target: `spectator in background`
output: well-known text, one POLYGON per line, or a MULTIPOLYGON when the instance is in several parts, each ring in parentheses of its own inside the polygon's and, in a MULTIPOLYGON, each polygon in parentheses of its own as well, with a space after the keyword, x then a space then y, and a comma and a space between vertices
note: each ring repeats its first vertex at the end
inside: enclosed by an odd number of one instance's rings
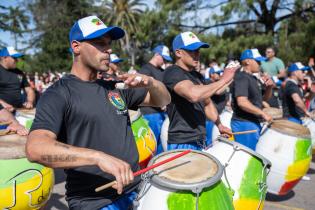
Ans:
POLYGON ((282 60, 281 59, 276 57, 275 49, 272 47, 268 47, 265 52, 267 59, 266 61, 262 61, 261 63, 261 67, 263 71, 269 74, 273 79, 276 83, 278 80, 278 79, 282 79, 282 80, 286 78, 286 73, 285 66, 282 60))

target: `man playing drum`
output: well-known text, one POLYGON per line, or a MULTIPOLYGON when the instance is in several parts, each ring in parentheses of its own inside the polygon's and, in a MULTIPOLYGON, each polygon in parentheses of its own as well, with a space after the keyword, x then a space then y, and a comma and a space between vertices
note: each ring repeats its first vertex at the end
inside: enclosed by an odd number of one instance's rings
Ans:
POLYGON ((6 132, 11 132, 9 131, 15 132, 19 135, 26 135, 28 134, 28 130, 17 121, 11 112, 7 111, 0 103, 0 123, 8 122, 9 123, 7 129, 6 127, 6 132))
POLYGON ((139 177, 134 181, 133 172, 138 170, 138 152, 133 136, 128 112, 128 108, 134 109, 141 105, 164 107, 170 102, 170 95, 162 83, 150 77, 139 74, 125 74, 117 77, 129 89, 120 90, 115 87, 116 81, 96 80, 97 71, 107 71, 109 66, 112 40, 121 39, 125 33, 120 27, 107 27, 97 16, 90 16, 78 20, 73 26, 69 34, 70 43, 74 56, 71 72, 47 89, 39 101, 36 112, 36 116, 27 141, 26 150, 28 159, 53 168, 64 168, 67 175, 66 186, 66 197, 70 209, 86 209, 123 210, 128 209, 136 195, 134 190, 138 183, 139 177), (110 189, 95 193, 95 188, 112 181, 116 179, 117 183, 114 187, 117 191, 110 189))
MULTIPOLYGON (((152 77, 160 81, 164 80, 163 79, 164 69, 163 67, 165 66, 166 62, 172 62, 172 57, 171 59, 169 49, 167 46, 163 45, 157 45, 153 50, 154 55, 153 56, 148 63, 143 66, 142 67, 139 72, 139 73, 147 75, 152 77)), ((157 154, 161 153, 163 150, 162 145, 160 139, 161 129, 163 122, 165 119, 165 111, 160 108, 150 107, 142 107, 140 108, 142 115, 143 113, 144 118, 148 120, 150 128, 152 129, 155 135, 157 143, 157 154)))
POLYGON ((175 65, 168 67, 165 72, 163 81, 172 95, 172 102, 167 107, 167 111, 170 122, 168 133, 168 150, 177 149, 187 149, 189 148, 199 150, 203 149, 205 146, 205 139, 206 131, 205 127, 206 119, 207 118, 215 122, 221 133, 226 133, 231 134, 230 130, 221 124, 217 111, 210 97, 226 85, 231 82, 237 68, 235 67, 226 69, 221 79, 208 85, 204 85, 203 80, 203 76, 199 73, 195 71, 199 61, 199 48, 209 48, 208 44, 200 41, 196 35, 191 32, 183 32, 175 37, 173 41, 173 50, 175 54, 176 61, 175 65))
POLYGON ((0 88, 1 86, 0 93, 0 101, 4 107, 12 109, 13 107, 17 108, 24 107, 29 109, 33 108, 35 97, 35 92, 30 86, 24 73, 20 70, 16 68, 17 59, 24 55, 15 50, 13 47, 4 47, 0 52, 0 88), (25 102, 23 101, 23 97, 21 93, 21 89, 25 91, 27 97, 25 102))
POLYGON ((293 122, 297 123, 302 124, 302 122, 301 118, 306 117, 312 117, 309 115, 311 115, 308 111, 303 100, 303 93, 299 86, 299 85, 304 79, 304 75, 303 71, 309 69, 303 65, 299 62, 290 65, 288 69, 289 77, 286 81, 286 83, 283 92, 283 113, 284 117, 293 122))
POLYGON ((232 107, 234 112, 232 118, 231 123, 231 127, 233 132, 238 132, 250 130, 257 130, 257 132, 248 134, 239 135, 235 135, 235 140, 240 143, 254 150, 255 150, 260 134, 261 129, 260 122, 261 118, 268 122, 272 120, 272 117, 262 111, 263 106, 262 105, 263 100, 265 101, 269 99, 271 95, 272 88, 274 84, 271 78, 264 74, 261 78, 262 82, 267 87, 263 98, 261 88, 258 84, 258 79, 252 74, 259 74, 260 68, 260 62, 267 58, 262 57, 257 49, 248 49, 242 52, 240 60, 242 65, 241 71, 237 72, 235 76, 234 81, 231 88, 232 98, 232 107))

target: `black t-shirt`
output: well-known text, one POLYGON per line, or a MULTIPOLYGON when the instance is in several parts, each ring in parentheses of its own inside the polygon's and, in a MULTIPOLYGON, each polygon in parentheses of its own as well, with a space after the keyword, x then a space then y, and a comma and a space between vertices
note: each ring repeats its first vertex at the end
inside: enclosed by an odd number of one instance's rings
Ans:
POLYGON ((296 106, 295 102, 293 101, 292 94, 297 93, 303 100, 303 92, 295 82, 290 80, 287 80, 283 92, 283 102, 282 100, 283 108, 283 113, 284 117, 294 117, 300 119, 300 118, 305 116, 304 112, 300 108, 296 106))
POLYGON ((229 93, 228 91, 224 91, 222 94, 218 95, 213 95, 211 98, 212 102, 213 101, 216 108, 219 114, 221 114, 225 107, 229 99, 229 93))
MULTIPOLYGON (((135 89, 119 90, 115 89, 114 82, 99 80, 92 82, 83 81, 73 75, 66 75, 46 90, 38 102, 35 119, 33 124, 31 130, 42 129, 50 130, 57 135, 57 139, 67 144, 79 147, 94 149, 116 157, 129 163, 133 171, 138 170, 138 152, 131 128, 131 124, 128 113, 128 109, 136 109, 139 104, 144 100, 147 90, 143 88, 135 89)), ((67 200, 73 199, 77 202, 84 203, 84 209, 96 209, 108 204, 119 197, 114 189, 108 189, 98 193, 93 190, 99 186, 114 180, 113 176, 103 172, 96 166, 84 166, 65 170, 67 177, 66 182, 67 200)), ((132 186, 127 187, 127 191, 134 188, 135 184, 132 186)))
MULTIPOLYGON (((149 63, 148 63, 143 66, 142 67, 139 71, 140 74, 142 74, 150 76, 157 80, 161 81, 162 82, 163 80, 164 70, 160 68, 158 68, 153 65, 149 63)), ((140 109, 142 114, 150 114, 154 113, 163 112, 161 109, 162 108, 154 107, 141 107, 140 109)))
POLYGON ((171 95, 171 103, 167 107, 167 112, 170 122, 168 133, 168 143, 176 144, 185 143, 196 143, 196 141, 204 141, 206 132, 205 129, 206 116, 204 110, 205 105, 204 102, 191 103, 186 99, 177 94, 174 90, 175 85, 180 82, 184 80, 191 80, 195 85, 204 83, 202 75, 195 71, 188 72, 175 65, 172 66, 168 67, 165 71, 163 82, 164 82, 171 95))
POLYGON ((237 103, 236 98, 240 96, 244 96, 247 97, 250 102, 255 106, 261 109, 262 109, 262 93, 261 86, 258 85, 258 81, 256 77, 243 71, 236 73, 231 87, 232 99, 232 108, 234 112, 233 113, 232 119, 247 121, 256 122, 256 123, 260 121, 260 117, 256 115, 247 112, 243 110, 239 107, 237 103))
POLYGON ((22 71, 17 69, 7 70, 2 66, 0 64, 0 98, 13 106, 18 108, 22 107, 23 101, 21 90, 25 88, 25 87, 29 87, 29 84, 25 75, 22 71))

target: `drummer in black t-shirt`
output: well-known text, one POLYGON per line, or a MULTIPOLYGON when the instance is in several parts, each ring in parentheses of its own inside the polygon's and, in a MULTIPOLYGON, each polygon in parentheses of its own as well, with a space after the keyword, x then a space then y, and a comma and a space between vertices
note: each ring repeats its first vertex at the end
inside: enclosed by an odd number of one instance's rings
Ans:
POLYGON ((17 59, 23 55, 15 50, 13 47, 4 47, 0 52, 0 102, 2 102, 6 109, 13 109, 13 107, 17 108, 24 107, 29 109, 33 108, 35 97, 35 92, 30 86, 24 73, 20 70, 16 68, 17 59), (25 103, 22 96, 21 90, 24 90, 27 96, 25 103))
POLYGON ((107 27, 97 16, 90 16, 78 20, 73 26, 69 35, 70 42, 74 57, 71 74, 65 76, 48 88, 39 101, 36 112, 36 116, 29 135, 26 147, 27 158, 31 161, 35 161, 53 168, 64 168, 67 175, 66 184, 66 197, 70 209, 108 209, 123 210, 128 209, 136 195, 134 191, 139 180, 138 176, 134 182, 133 172, 138 171, 138 152, 131 128, 131 124, 128 113, 128 109, 135 109, 139 105, 145 105, 162 107, 170 103, 170 96, 164 85, 151 77, 139 74, 126 74, 118 76, 119 81, 125 81, 118 86, 123 88, 128 85, 128 89, 115 89, 116 81, 96 80, 97 70, 108 71, 111 49, 111 42, 123 37, 125 33, 120 27, 107 27), (114 187, 118 190, 110 189, 95 193, 95 188, 116 179, 117 183, 114 187))
POLYGON ((241 55, 242 70, 236 73, 231 88, 232 98, 232 102, 233 114, 231 122, 231 127, 233 132, 238 132, 250 130, 256 130, 256 132, 247 134, 239 135, 234 136, 236 142, 238 142, 254 150, 259 139, 260 135, 261 127, 260 120, 271 121, 272 117, 262 111, 263 106, 262 104, 263 100, 267 101, 271 97, 272 89, 274 84, 271 78, 264 74, 261 78, 262 82, 266 87, 264 96, 262 96, 262 92, 261 87, 257 78, 253 74, 259 74, 260 68, 260 62, 267 59, 264 57, 262 57, 257 49, 246 49, 241 55))
POLYGON ((12 113, 7 110, 0 104, 0 123, 8 122, 9 123, 7 129, 6 127, 7 132, 11 132, 9 131, 15 132, 19 135, 26 135, 28 134, 28 130, 18 122, 15 118, 12 113))
POLYGON ((175 37, 173 41, 173 49, 176 59, 175 65, 168 67, 165 71, 164 78, 163 80, 171 94, 172 102, 167 107, 167 111, 170 121, 168 133, 168 150, 174 149, 187 148, 201 150, 205 145, 206 128, 205 130, 206 117, 216 123, 222 133, 231 133, 229 129, 223 126, 220 121, 217 111, 210 97, 219 90, 231 82, 237 68, 230 68, 224 72, 222 78, 218 81, 204 86, 203 76, 195 70, 199 62, 199 49, 210 47, 207 43, 201 42, 196 35, 191 32, 183 32, 175 37))
MULTIPOLYGON (((148 63, 143 66, 142 67, 139 71, 139 73, 147 75, 152 77, 160 81, 164 80, 163 79, 164 71, 163 66, 164 66, 166 62, 172 62, 172 57, 171 59, 169 49, 167 46, 163 45, 157 45, 153 50, 154 55, 153 56, 148 63)), ((161 108, 151 107, 141 107, 140 110, 146 120, 148 120, 150 128, 153 130, 157 143, 157 154, 158 154, 164 151, 163 150, 162 144, 160 140, 161 129, 163 122, 165 119, 165 110, 164 112, 161 108)))
POLYGON ((299 85, 304 79, 304 75, 303 71, 310 69, 302 64, 303 63, 298 62, 290 65, 288 69, 289 77, 286 81, 285 86, 283 90, 283 99, 282 103, 283 107, 283 117, 286 118, 291 121, 297 123, 302 124, 302 122, 301 118, 306 117, 304 116, 310 117, 310 114, 307 109, 303 100, 303 92, 299 85))

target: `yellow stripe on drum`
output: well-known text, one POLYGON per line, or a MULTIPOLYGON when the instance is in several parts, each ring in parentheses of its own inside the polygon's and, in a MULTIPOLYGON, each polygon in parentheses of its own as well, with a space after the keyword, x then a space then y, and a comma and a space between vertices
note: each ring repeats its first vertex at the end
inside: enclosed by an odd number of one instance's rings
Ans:
POLYGON ((12 179, 12 185, 8 186, 5 188, 0 189, 0 209, 21 210, 21 209, 26 210, 33 210, 38 209, 43 206, 48 200, 52 191, 54 183, 54 174, 51 168, 44 167, 42 170, 38 171, 34 170, 35 171, 29 170, 29 173, 35 174, 30 178, 22 183, 18 183, 17 180, 12 179))
MULTIPOLYGON (((234 200, 233 203, 235 209, 244 209, 245 206, 246 208, 247 209, 257 209, 259 204, 259 200, 249 199, 245 199, 239 198, 241 199, 234 200)), ((262 202, 260 206, 259 210, 263 210, 263 208, 264 202, 262 202)))
POLYGON ((308 159, 300 160, 298 161, 293 164, 289 165, 286 176, 285 177, 286 181, 293 181, 299 179, 304 176, 307 172, 309 168, 311 160, 311 158, 306 158, 308 159))

